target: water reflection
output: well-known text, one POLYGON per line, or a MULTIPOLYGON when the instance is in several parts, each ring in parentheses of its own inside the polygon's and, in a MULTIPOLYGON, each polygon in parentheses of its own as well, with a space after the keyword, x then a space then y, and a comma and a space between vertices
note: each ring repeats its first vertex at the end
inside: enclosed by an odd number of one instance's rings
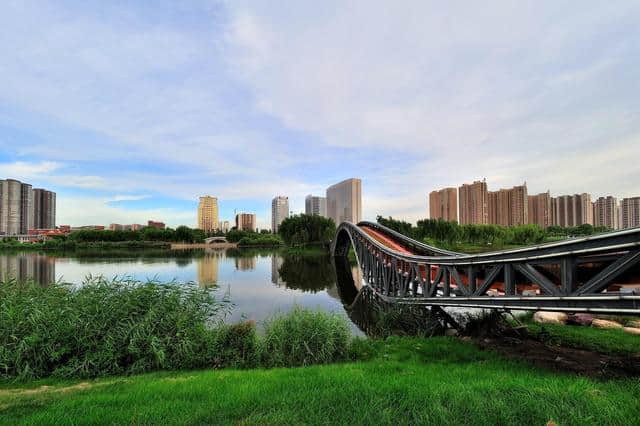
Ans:
MULTIPOLYGON (((0 254, 0 276, 5 277, 9 276, 24 280, 30 278, 44 285, 57 281, 80 284, 88 275, 104 277, 109 280, 115 277, 123 277, 143 281, 151 279, 163 282, 175 281, 179 283, 195 282, 204 287, 217 286, 221 295, 226 293, 230 295, 234 308, 227 320, 231 322, 249 319, 260 322, 277 312, 285 312, 296 306, 331 311, 347 318, 341 298, 343 292, 336 286, 336 270, 329 256, 282 256, 279 252, 271 250, 230 250, 224 251, 204 249, 196 251, 161 251, 121 250, 104 252, 101 256, 98 251, 53 254, 21 253, 0 254)), ((352 325, 352 332, 361 334, 357 325, 352 325)))
POLYGON ((219 266, 218 266, 220 258, 224 257, 224 251, 220 250, 221 251, 206 251, 204 255, 196 260, 197 264, 197 276, 199 285, 203 287, 210 287, 216 285, 218 282, 219 266))
POLYGON ((43 286, 55 281, 55 271, 56 259, 45 255, 30 253, 17 253, 10 256, 0 256, 0 274, 4 280, 14 278, 21 281, 33 280, 43 286))
POLYGON ((306 292, 316 293, 327 289, 334 286, 335 282, 335 274, 330 256, 311 256, 307 257, 303 256, 274 256, 272 259, 272 282, 279 286, 285 286, 290 289, 299 290, 306 292), (279 276, 274 280, 275 275, 279 276), (277 275, 275 272, 277 266, 277 275))

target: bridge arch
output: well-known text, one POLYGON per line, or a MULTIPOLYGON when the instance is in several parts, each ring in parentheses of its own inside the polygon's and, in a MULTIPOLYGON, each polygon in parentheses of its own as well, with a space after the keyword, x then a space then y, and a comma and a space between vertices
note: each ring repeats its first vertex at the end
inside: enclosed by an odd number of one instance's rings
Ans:
MULTIPOLYGON (((411 239, 381 225, 367 222, 354 223, 344 222, 338 226, 331 249, 335 262, 346 262, 350 248, 354 248, 358 268, 364 281, 380 299, 387 302, 426 306, 473 307, 480 308, 541 310, 630 314, 640 315, 640 228, 516 249, 473 255, 442 250, 411 239), (628 284, 631 280, 634 284, 630 292, 628 284)), ((344 275, 342 281, 355 288, 354 280, 344 275)))

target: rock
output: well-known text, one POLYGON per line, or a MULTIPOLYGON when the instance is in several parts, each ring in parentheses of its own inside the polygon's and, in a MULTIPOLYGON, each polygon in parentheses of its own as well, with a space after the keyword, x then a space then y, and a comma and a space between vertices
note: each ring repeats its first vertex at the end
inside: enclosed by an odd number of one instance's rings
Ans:
POLYGON ((458 334, 458 330, 451 328, 445 330, 445 336, 457 336, 458 334))
POLYGON ((578 314, 573 314, 568 316, 567 320, 567 324, 577 325, 584 326, 590 326, 594 320, 594 316, 590 314, 582 313, 576 313, 578 314))
POLYGON ((614 321, 608 320, 598 319, 594 319, 592 322, 592 326, 598 328, 608 329, 617 328, 623 328, 623 326, 619 323, 614 321))
POLYGON ((557 324, 564 324, 567 320, 567 314, 559 312, 537 311, 533 316, 533 320, 538 323, 557 324))
POLYGON ((623 331, 624 331, 631 334, 640 335, 640 328, 630 327, 623 327, 623 331))

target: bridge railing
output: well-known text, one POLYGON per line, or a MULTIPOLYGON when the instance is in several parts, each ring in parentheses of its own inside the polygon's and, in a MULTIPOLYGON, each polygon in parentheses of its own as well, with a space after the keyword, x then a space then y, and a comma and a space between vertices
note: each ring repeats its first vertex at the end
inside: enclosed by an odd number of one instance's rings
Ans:
MULTIPOLYGON (((363 280, 384 298, 400 303, 415 303, 452 306, 495 307, 520 309, 585 310, 640 314, 640 296, 616 291, 622 289, 611 286, 630 270, 637 272, 640 261, 640 229, 635 229, 512 250, 476 255, 461 254, 430 256, 400 253, 372 238, 358 226, 351 223, 342 223, 338 229, 332 247, 335 256, 345 256, 352 245, 355 251, 363 280)), ((397 236, 392 231, 378 225, 375 229, 383 231, 409 248, 420 243, 403 236, 397 236)), ((371 223, 361 223, 367 227, 371 223)))

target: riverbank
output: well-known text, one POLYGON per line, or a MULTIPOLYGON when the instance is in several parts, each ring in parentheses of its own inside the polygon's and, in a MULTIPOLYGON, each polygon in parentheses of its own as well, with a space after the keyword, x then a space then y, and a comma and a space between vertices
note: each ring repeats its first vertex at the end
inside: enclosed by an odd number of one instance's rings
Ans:
POLYGON ((0 252, 23 251, 63 251, 86 250, 94 250, 101 249, 105 250, 122 249, 164 249, 169 250, 172 246, 172 242, 152 241, 111 241, 89 242, 61 241, 50 241, 35 243, 30 243, 4 242, 0 243, 0 252))
POLYGON ((220 250, 239 247, 237 243, 209 243, 211 244, 203 243, 173 243, 169 246, 171 250, 181 250, 204 249, 211 249, 220 250))
POLYGON ((85 381, 44 380, 20 385, 0 384, 0 415, 10 424, 74 424, 80 421, 93 424, 458 424, 576 424, 632 424, 640 415, 640 383, 635 379, 600 381, 546 371, 517 361, 507 360, 492 350, 482 350, 473 344, 453 338, 396 338, 365 342, 360 350, 361 361, 301 368, 168 372, 85 381))

